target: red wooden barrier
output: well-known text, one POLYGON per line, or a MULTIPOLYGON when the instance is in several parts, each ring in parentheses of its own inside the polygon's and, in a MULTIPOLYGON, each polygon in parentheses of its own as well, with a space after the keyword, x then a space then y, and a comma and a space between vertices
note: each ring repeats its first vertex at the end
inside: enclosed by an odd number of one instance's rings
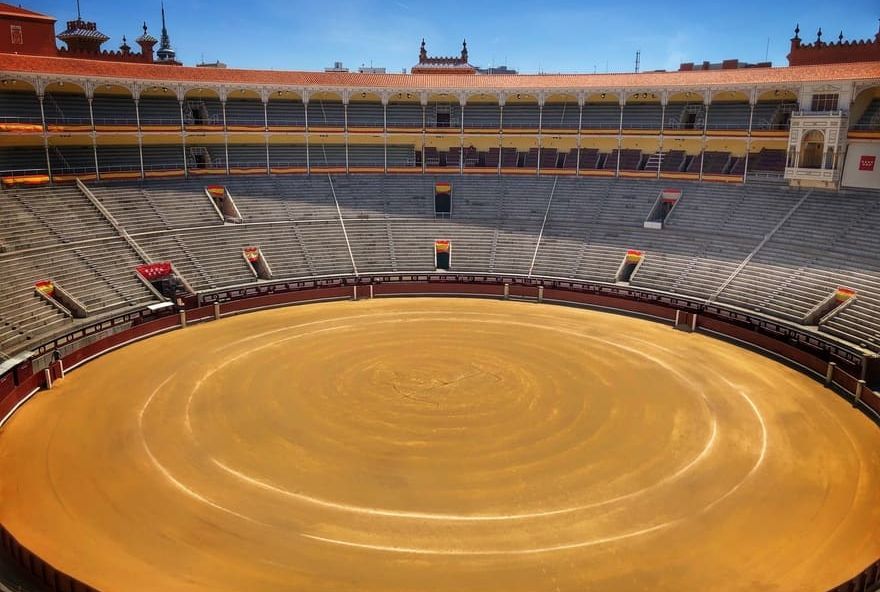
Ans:
MULTIPOLYGON (((343 278, 339 280, 326 280, 324 286, 292 289, 269 294, 243 295, 236 299, 221 302, 221 313, 225 315, 300 302, 352 298, 355 285, 359 283, 358 298, 369 298, 369 278, 343 278)), ((701 313, 698 317, 698 328, 755 346, 796 363, 814 373, 824 376, 829 362, 795 345, 756 330, 701 313)), ((478 282, 453 277, 428 279, 402 277, 395 281, 384 280, 373 284, 373 296, 412 295, 479 295, 498 298, 503 297, 505 280, 485 278, 478 282)), ((585 305, 639 314, 672 322, 679 307, 675 304, 645 301, 638 296, 610 295, 591 292, 573 285, 560 287, 545 287, 543 296, 546 301, 585 305)), ((93 358, 129 343, 179 326, 179 315, 173 315, 138 323, 127 329, 76 349, 63 358, 64 369, 68 371, 93 358)), ((98 592, 95 589, 57 570, 19 544, 17 540, 0 525, 0 546, 17 562, 53 591, 72 592, 98 592)), ((0 377, 0 421, 34 390, 45 386, 43 372, 33 373, 29 361, 0 377)), ((863 592, 880 583, 880 560, 851 580, 835 588, 832 592, 863 592)), ((538 297, 541 279, 515 278, 509 285, 510 296, 534 299, 538 297)), ((195 298, 188 300, 187 323, 214 319, 214 304, 199 307, 195 298)), ((858 382, 851 374, 839 368, 833 374, 835 383, 850 394, 854 393, 858 382)), ((864 388, 861 398, 864 405, 880 414, 880 395, 864 388)), ((60 365, 56 362, 50 366, 53 379, 60 379, 60 365)))

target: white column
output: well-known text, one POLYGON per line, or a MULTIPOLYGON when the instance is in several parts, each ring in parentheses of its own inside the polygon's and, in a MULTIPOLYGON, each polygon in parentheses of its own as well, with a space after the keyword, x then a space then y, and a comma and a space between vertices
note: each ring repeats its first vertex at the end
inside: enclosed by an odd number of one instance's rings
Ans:
POLYGON ((93 112, 93 97, 87 97, 89 109, 91 125, 92 129, 90 133, 93 147, 93 154, 95 166, 96 180, 100 180, 100 175, 98 159, 97 148, 96 129, 93 112))
POLYGON ((302 99, 304 104, 304 113, 306 152, 306 164, 307 174, 310 174, 310 133, 309 129, 308 106, 309 103, 307 94, 303 93, 302 99))
POLYGON ((269 136, 270 138, 268 120, 268 94, 264 93, 262 99, 264 115, 264 138, 266 157, 266 163, 267 175, 271 175, 270 155, 269 136))
POLYGON ((618 150, 615 176, 619 177, 620 169, 621 152, 624 109, 626 99, 625 95, 622 95, 619 101, 620 107, 619 124, 617 142, 617 152, 618 150))
POLYGON ((348 115, 348 110, 349 98, 346 96, 343 97, 344 121, 344 143, 345 165, 345 171, 348 175, 350 171, 349 156, 349 138, 348 115))
POLYGON ((184 173, 185 177, 188 177, 188 165, 187 160, 186 141, 186 137, 185 124, 183 112, 183 99, 179 99, 179 107, 181 126, 181 136, 183 159, 184 173))
POLYGON ((707 135, 709 111, 710 97, 709 91, 706 91, 706 98, 704 101, 705 108, 702 135, 701 141, 702 145, 699 178, 701 182, 703 179, 703 170, 705 157, 705 153, 707 145, 707 135))
POLYGON ((584 99, 579 98, 578 104, 579 108, 579 113, 578 126, 576 140, 577 151, 576 156, 576 175, 579 175, 580 171, 581 152, 582 144, 582 125, 583 117, 584 99))
MULTIPOLYGON (((743 174, 743 182, 745 185, 748 173, 749 160, 751 149, 753 119, 754 114, 755 103, 750 101, 750 111, 747 134, 747 138, 745 160, 743 174)), ((787 150, 786 150, 786 161, 788 157, 787 150)))
POLYGON ((228 148, 228 130, 227 126, 226 103, 225 98, 221 98, 221 111, 223 119, 224 152, 225 158, 225 169, 226 175, 230 175, 229 149, 228 148))
POLYGON ((44 148, 47 166, 47 174, 49 178, 50 184, 54 184, 51 162, 48 143, 48 130, 45 116, 44 103, 44 94, 40 93, 38 97, 41 115, 41 119, 43 131, 42 135, 43 137, 44 148))
POLYGON ((145 172, 143 152, 143 135, 141 127, 139 111, 139 98, 134 98, 137 129, 138 148, 140 168, 140 176, 142 180, 145 178, 145 172))

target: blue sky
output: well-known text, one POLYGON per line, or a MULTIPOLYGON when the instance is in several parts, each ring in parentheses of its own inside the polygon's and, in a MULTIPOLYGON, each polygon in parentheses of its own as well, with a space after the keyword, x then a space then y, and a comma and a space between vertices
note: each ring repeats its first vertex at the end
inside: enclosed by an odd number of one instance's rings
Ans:
MULTIPOLYGON (((784 65, 794 24, 801 23, 801 38, 812 42, 820 25, 826 41, 835 40, 842 29, 846 38, 872 38, 877 31, 880 3, 876 0, 847 0, 847 10, 836 9, 844 3, 821 1, 741 0, 737 2, 708 3, 631 0, 627 2, 484 0, 459 1, 377 0, 166 0, 166 13, 173 46, 184 64, 220 60, 232 67, 319 70, 338 60, 354 70, 361 65, 385 66, 392 73, 412 66, 417 60, 420 39, 425 36, 430 55, 458 54, 462 39, 467 37, 471 63, 483 66, 505 64, 522 72, 576 72, 633 71, 636 50, 641 49, 642 70, 676 69, 681 62, 736 58, 747 61, 762 61, 766 54, 775 65, 784 65)), ((160 37, 160 0, 81 0, 83 18, 97 21, 100 29, 112 38, 104 48, 117 48, 124 33, 130 41, 139 35, 142 21, 146 19, 153 36, 160 37)), ((58 33, 67 19, 75 18, 76 0, 9 0, 58 18, 58 33)))

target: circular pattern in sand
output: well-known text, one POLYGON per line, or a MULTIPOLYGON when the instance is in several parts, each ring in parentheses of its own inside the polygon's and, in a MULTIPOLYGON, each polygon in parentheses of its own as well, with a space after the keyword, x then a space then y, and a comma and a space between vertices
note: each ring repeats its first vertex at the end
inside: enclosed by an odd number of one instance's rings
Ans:
POLYGON ((824 590, 853 575, 880 554, 880 510, 875 498, 880 482, 880 430, 838 397, 793 370, 720 341, 644 321, 578 309, 494 301, 409 299, 312 305, 245 315, 160 336, 99 358, 25 405, 0 434, 0 520, 25 545, 59 568, 103 590, 664 590, 696 589, 711 581, 713 589, 824 590))

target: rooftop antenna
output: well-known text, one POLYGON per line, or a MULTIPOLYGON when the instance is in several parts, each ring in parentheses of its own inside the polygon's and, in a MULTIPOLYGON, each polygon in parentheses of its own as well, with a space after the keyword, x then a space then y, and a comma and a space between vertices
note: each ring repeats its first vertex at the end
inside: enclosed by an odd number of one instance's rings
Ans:
POLYGON ((76 1, 77 9, 77 19, 80 20, 81 20, 80 0, 78 0, 76 1))
POLYGON ((637 50, 636 54, 635 63, 635 73, 639 73, 640 69, 640 50, 637 50))
POLYGON ((768 37, 767 40, 765 51, 765 57, 764 62, 768 61, 769 53, 770 37, 768 37))

